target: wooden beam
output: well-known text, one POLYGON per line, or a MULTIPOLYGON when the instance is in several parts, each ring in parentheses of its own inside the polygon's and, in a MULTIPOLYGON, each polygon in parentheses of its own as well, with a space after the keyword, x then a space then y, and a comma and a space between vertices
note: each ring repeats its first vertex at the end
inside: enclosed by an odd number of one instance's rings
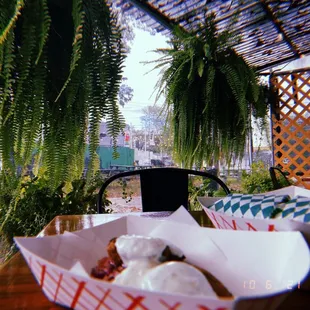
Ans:
POLYGON ((302 54, 298 49, 296 46, 287 35, 283 26, 282 27, 282 22, 278 20, 274 13, 266 2, 265 0, 260 0, 260 3, 265 13, 268 18, 274 25, 280 34, 282 34, 283 38, 283 39, 288 45, 296 57, 297 58, 301 56, 302 54))
POLYGON ((171 31, 172 31, 177 24, 170 19, 166 16, 158 11, 158 10, 148 3, 148 1, 144 0, 129 0, 129 2, 133 4, 135 6, 140 9, 153 18, 160 24, 165 28, 171 31))
POLYGON ((289 70, 285 71, 275 71, 271 73, 269 72, 264 73, 260 73, 260 75, 267 76, 271 75, 272 74, 274 76, 283 75, 287 75, 295 73, 299 73, 310 72, 310 67, 305 67, 307 68, 302 68, 289 70))
MULTIPOLYGON (((286 58, 281 59, 278 61, 269 62, 264 65, 260 66, 258 66, 255 68, 259 71, 261 71, 273 68, 283 64, 284 65, 288 62, 294 61, 295 60, 301 58, 300 56, 299 58, 295 56, 291 56, 286 58)), ((308 56, 306 55, 310 54, 310 51, 306 53, 303 53, 304 56, 308 56)))

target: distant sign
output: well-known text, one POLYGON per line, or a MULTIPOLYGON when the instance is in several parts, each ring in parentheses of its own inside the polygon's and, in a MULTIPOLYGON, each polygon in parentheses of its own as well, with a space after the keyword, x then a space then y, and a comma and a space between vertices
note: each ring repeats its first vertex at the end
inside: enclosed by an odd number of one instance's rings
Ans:
POLYGON ((129 146, 130 136, 128 132, 126 132, 124 138, 124 144, 125 146, 129 146))

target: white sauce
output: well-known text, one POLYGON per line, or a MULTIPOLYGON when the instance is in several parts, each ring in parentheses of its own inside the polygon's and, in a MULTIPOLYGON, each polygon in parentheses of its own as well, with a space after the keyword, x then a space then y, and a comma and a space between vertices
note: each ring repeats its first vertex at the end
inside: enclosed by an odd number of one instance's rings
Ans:
POLYGON ((119 274, 115 278, 114 283, 152 291, 162 291, 170 293, 179 293, 187 295, 199 295, 216 296, 205 276, 197 269, 183 262, 174 262, 160 263, 159 260, 164 249, 169 245, 170 249, 175 255, 182 256, 182 252, 176 247, 161 239, 134 235, 124 235, 116 239, 116 246, 118 253, 127 267, 119 274))
POLYGON ((216 295, 211 286, 203 274, 199 270, 188 264, 183 262, 168 262, 159 265, 149 270, 142 279, 141 288, 152 291, 158 291, 172 293, 179 293, 187 295, 193 295, 216 296, 216 295))
POLYGON ((142 259, 159 260, 162 253, 166 247, 166 243, 162 239, 133 235, 124 235, 117 238, 116 243, 117 252, 122 259, 124 264, 127 266, 129 261, 133 260, 142 259))
POLYGON ((141 288, 141 284, 143 281, 145 274, 155 266, 158 264, 154 260, 142 259, 140 260, 134 260, 129 262, 127 268, 121 272, 121 273, 116 276, 113 282, 117 284, 134 287, 137 288, 141 288))

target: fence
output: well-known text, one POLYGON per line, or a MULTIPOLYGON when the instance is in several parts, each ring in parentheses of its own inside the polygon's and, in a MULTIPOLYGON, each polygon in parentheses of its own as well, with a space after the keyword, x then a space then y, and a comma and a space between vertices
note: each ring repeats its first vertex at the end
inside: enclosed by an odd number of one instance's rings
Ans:
POLYGON ((272 110, 272 131, 273 147, 274 165, 280 167, 287 174, 289 178, 293 178, 297 181, 297 185, 301 184, 309 188, 310 166, 310 162, 309 158, 310 152, 309 142, 310 130, 310 68, 307 69, 299 70, 274 74, 270 78, 271 84, 277 89, 279 98, 272 110))

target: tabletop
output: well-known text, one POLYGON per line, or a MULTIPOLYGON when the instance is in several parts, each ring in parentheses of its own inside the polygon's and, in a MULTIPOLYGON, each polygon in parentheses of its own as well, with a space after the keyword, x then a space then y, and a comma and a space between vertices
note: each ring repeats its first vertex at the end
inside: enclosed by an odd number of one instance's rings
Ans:
MULTIPOLYGON (((32 275, 31 272, 21 254, 17 253, 5 264, 0 269, 0 309, 61 309, 65 309, 49 301, 42 292, 39 286, 32 275)), ((127 215, 125 212, 118 214, 107 214, 85 215, 56 216, 43 230, 38 236, 44 236, 61 234, 65 231, 75 231, 96 226, 121 217, 127 215)), ((310 302, 310 291, 295 290, 289 296, 282 305, 277 309, 307 309, 310 302)), ((191 214, 200 225, 206 227, 211 227, 212 224, 203 211, 192 211, 191 214)), ((132 215, 157 218, 167 217, 172 212, 152 212, 148 213, 129 213, 132 215)))

